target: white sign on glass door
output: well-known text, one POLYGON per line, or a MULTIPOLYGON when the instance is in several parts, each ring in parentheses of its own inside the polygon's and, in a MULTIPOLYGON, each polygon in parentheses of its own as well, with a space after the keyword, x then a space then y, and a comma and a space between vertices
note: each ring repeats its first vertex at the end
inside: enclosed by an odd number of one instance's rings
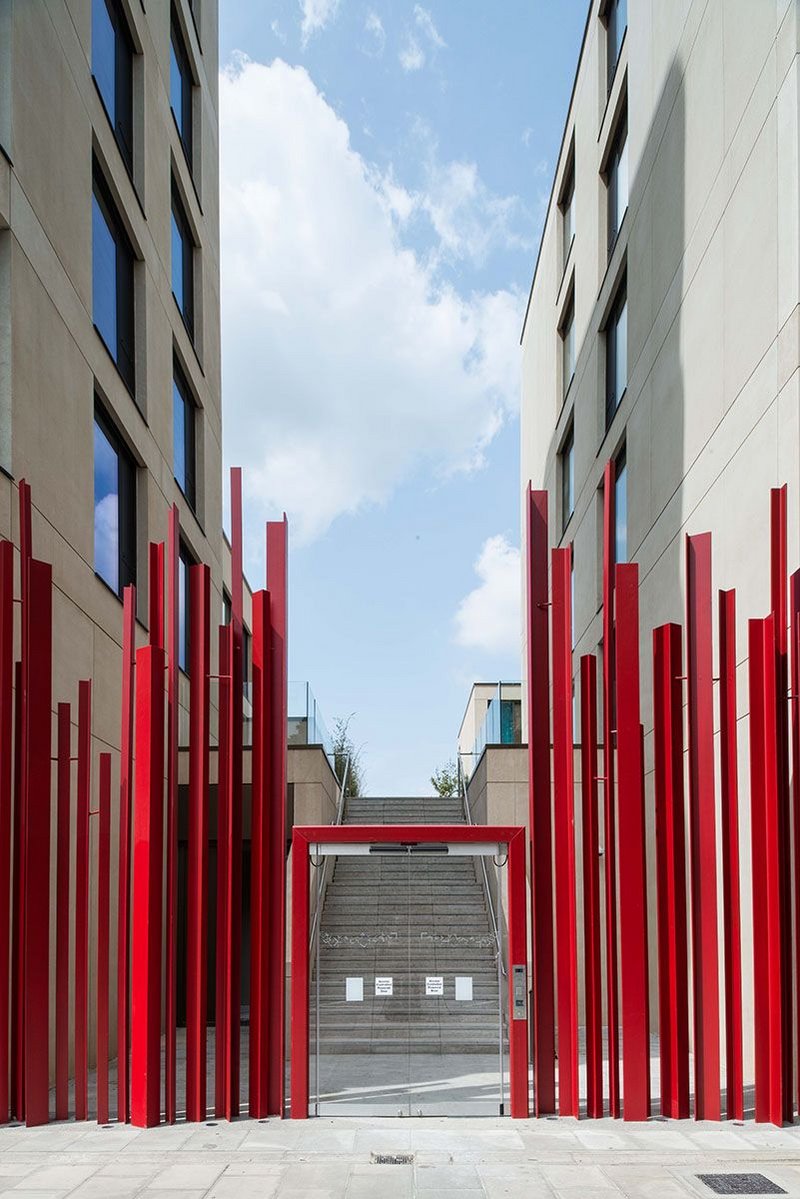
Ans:
POLYGON ((363 977, 346 977, 346 1001, 353 1002, 358 1002, 363 1001, 363 977))
POLYGON ((387 976, 375 976, 375 996, 393 996, 393 977, 387 976))
POLYGON ((426 976, 425 983, 425 995, 429 997, 442 997, 444 994, 444 980, 443 976, 426 976))

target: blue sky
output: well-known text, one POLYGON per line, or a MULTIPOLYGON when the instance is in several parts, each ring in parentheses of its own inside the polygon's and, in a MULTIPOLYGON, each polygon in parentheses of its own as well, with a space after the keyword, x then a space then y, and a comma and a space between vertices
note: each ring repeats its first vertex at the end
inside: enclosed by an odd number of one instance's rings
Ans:
POLYGON ((220 6, 224 460, 245 467, 247 571, 254 587, 263 580, 263 520, 287 508, 291 530, 290 677, 309 680, 327 719, 353 713, 351 729, 362 750, 368 794, 426 794, 432 769, 454 755, 456 736, 472 680, 518 679, 519 406, 519 331, 585 19, 586 0, 507 2, 364 3, 359 0, 225 0, 220 6))

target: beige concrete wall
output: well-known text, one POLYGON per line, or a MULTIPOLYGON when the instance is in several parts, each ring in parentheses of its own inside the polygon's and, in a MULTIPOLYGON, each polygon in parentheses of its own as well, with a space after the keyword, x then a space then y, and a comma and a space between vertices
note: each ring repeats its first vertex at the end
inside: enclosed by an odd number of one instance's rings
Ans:
MULTIPOLYGON (((523 338, 522 483, 550 489, 550 522, 557 541, 561 526, 557 453, 569 421, 575 421, 575 512, 559 543, 574 543, 576 656, 600 646, 600 485, 604 464, 625 440, 628 449, 628 556, 640 562, 643 719, 646 731, 647 808, 651 850, 653 843, 651 628, 668 620, 682 621, 684 608, 684 533, 714 530, 714 585, 737 588, 738 617, 741 875, 746 1028, 752 1028, 752 900, 750 887, 745 620, 769 608, 768 549, 769 487, 789 483, 789 559, 792 569, 800 562, 800 293, 798 127, 800 8, 796 0, 771 3, 629 0, 629 25, 612 94, 605 102, 604 33, 594 0, 556 176, 557 193, 574 136, 577 235, 562 278, 559 210, 551 202, 523 338), (630 194, 628 211, 610 262, 606 257, 604 185, 599 173, 623 90, 627 93, 630 194), (628 389, 607 433, 604 418, 604 320, 617 282, 626 266, 628 298, 628 389), (578 354, 575 376, 563 404, 559 385, 557 311, 574 276, 578 354)), ((746 1046, 746 1070, 752 1074, 752 1047, 746 1046)), ((650 939, 655 944, 654 908, 651 902, 650 939)))

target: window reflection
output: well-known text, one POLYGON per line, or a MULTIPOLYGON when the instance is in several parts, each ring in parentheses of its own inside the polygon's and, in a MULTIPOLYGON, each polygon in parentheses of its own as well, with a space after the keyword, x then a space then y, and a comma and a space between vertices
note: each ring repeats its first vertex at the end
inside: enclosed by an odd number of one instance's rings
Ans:
POLYGON ((115 592, 119 593, 119 459, 115 449, 99 424, 95 421, 94 432, 94 555, 95 571, 115 592))

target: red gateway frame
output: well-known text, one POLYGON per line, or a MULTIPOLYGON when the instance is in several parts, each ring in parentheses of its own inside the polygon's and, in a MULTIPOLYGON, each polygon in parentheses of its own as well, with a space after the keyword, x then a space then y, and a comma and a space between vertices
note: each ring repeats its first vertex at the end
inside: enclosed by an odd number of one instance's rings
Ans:
POLYGON ((293 828, 292 878, 291 1051, 291 1119, 308 1119, 309 1099, 309 924, 310 890, 309 851, 312 844, 440 844, 444 842, 476 844, 497 843, 507 846, 508 862, 509 1062, 511 1118, 529 1117, 529 1090, 526 881, 525 862, 525 828, 515 826, 433 825, 297 826, 293 828))

